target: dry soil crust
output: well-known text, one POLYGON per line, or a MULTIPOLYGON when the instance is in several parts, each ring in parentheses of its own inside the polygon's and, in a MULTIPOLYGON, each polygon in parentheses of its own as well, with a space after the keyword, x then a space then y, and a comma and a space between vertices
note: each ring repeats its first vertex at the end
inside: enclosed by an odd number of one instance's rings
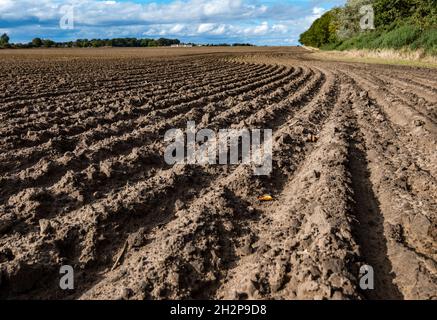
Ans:
POLYGON ((378 299, 383 298, 436 299, 437 125, 437 81, 433 70, 414 68, 314 61, 300 48, 192 49, 155 50, 68 50, 0 51, 0 298, 87 299, 199 299, 314 299, 378 299), (167 165, 164 161, 164 133, 169 128, 185 128, 187 121, 196 121, 198 128, 273 128, 273 173, 267 177, 254 176, 252 169, 242 165, 228 166, 167 165), (358 284, 359 267, 369 263, 375 270, 375 291, 360 291, 358 284), (58 286, 60 265, 73 265, 75 272, 75 291, 61 291, 58 286), (256 197, 265 193, 271 194, 276 201, 260 204, 256 197))

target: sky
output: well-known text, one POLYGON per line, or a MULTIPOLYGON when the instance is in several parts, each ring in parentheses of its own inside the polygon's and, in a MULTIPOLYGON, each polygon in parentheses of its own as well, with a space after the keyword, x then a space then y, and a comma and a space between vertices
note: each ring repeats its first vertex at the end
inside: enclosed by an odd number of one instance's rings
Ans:
POLYGON ((59 41, 82 39, 127 37, 148 38, 177 38, 183 42, 206 43, 230 43, 241 42, 259 45, 297 45, 300 34, 309 28, 312 22, 329 9, 344 4, 347 0, 173 0, 4 0, 0 0, 0 33, 7 33, 11 38, 10 42, 28 42, 37 37, 59 41))

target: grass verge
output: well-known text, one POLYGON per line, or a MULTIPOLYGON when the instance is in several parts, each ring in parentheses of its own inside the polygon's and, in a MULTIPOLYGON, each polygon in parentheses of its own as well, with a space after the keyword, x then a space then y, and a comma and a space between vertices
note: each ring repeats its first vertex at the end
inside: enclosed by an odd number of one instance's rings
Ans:
POLYGON ((414 50, 408 49, 394 50, 396 49, 356 49, 340 51, 324 51, 306 47, 306 48, 312 52, 311 56, 318 59, 351 62, 357 62, 379 64, 386 64, 433 68, 437 68, 437 57, 428 55, 421 49, 414 50))

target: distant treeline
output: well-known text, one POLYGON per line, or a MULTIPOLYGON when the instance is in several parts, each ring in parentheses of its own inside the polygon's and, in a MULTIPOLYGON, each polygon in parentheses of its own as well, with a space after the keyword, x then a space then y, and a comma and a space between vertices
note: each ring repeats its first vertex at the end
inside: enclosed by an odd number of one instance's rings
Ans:
POLYGON ((154 39, 121 38, 109 39, 79 39, 75 41, 62 42, 58 42, 48 39, 35 38, 30 42, 26 44, 13 44, 9 43, 9 38, 6 33, 0 37, 0 47, 5 48, 53 48, 76 47, 80 48, 95 47, 93 48, 102 47, 161 47, 181 44, 180 40, 176 39, 171 39, 161 38, 156 40, 154 39))
MULTIPOLYGON (((85 48, 92 47, 90 48, 105 47, 166 47, 174 45, 180 45, 181 41, 177 39, 173 39, 161 38, 156 40, 154 39, 121 38, 109 39, 79 39, 75 41, 62 42, 58 42, 48 39, 34 38, 31 42, 23 44, 21 43, 9 43, 9 37, 6 33, 0 36, 0 49, 3 48, 70 48, 74 47, 79 48, 85 48)), ((252 44, 246 43, 235 43, 233 44, 224 43, 220 44, 207 44, 201 46, 253 46, 252 44)), ((185 45, 197 46, 195 43, 188 43, 185 45)))

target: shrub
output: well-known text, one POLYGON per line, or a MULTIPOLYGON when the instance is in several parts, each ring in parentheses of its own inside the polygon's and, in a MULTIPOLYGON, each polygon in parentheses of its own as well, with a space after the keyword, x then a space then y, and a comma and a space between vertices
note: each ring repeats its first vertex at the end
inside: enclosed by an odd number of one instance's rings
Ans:
POLYGON ((336 9, 329 11, 316 20, 308 31, 307 31, 300 36, 300 42, 303 44, 308 46, 319 47, 329 43, 333 43, 337 41, 337 13, 336 9))
POLYGON ((302 34, 300 40, 303 44, 321 48, 325 50, 370 49, 398 49, 405 48, 424 51, 429 54, 435 55, 437 51, 437 0, 348 0, 344 7, 331 10, 315 21, 308 31, 302 34), (359 7, 370 3, 374 6, 376 30, 361 31, 359 27, 360 16, 359 7))
POLYGON ((389 32, 382 35, 381 46, 384 48, 390 48, 399 49, 403 47, 408 46, 414 42, 419 37, 421 32, 419 28, 414 26, 406 25, 393 30, 389 32))
POLYGON ((9 41, 9 36, 5 33, 0 36, 0 47, 8 47, 9 41))

